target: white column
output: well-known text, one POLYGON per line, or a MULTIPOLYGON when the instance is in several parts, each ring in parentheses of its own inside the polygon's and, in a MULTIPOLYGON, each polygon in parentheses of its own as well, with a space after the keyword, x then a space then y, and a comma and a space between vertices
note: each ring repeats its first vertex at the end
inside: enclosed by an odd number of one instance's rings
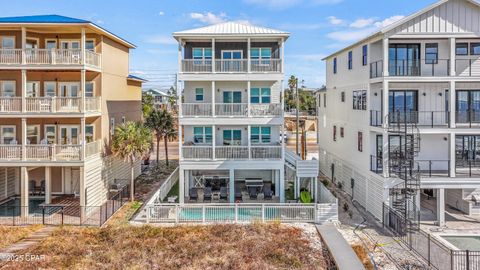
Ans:
POLYGON ((27 78, 27 71, 24 69, 22 69, 21 72, 21 98, 22 112, 26 112, 26 96, 27 78))
POLYGON ((83 117, 79 120, 81 120, 80 129, 80 133, 81 151, 81 157, 80 155, 81 160, 85 160, 86 153, 85 152, 86 148, 85 145, 86 147, 85 128, 85 117, 83 117))
POLYGON ((229 172, 229 201, 230 203, 234 203, 235 201, 235 174, 234 169, 230 169, 229 172))
POLYGON ((215 117, 216 115, 215 100, 216 88, 215 90, 216 86, 216 82, 214 81, 212 81, 211 84, 211 100, 212 112, 212 116, 215 117))
MULTIPOLYGON (((251 95, 250 91, 251 87, 251 81, 249 81, 251 80, 247 81, 247 116, 250 117, 251 115, 251 95)), ((250 59, 249 62, 250 64, 250 59)))
POLYGON ((449 136, 448 141, 449 139, 449 155, 450 165, 449 163, 450 169, 450 177, 456 177, 456 134, 454 133, 450 133, 449 136))
POLYGON ((212 127, 212 159, 215 160, 216 160, 216 127, 214 124, 212 127))
MULTIPOLYGON (((178 62, 179 72, 182 73, 184 69, 184 67, 182 67, 182 42, 181 38, 179 38, 178 45, 178 62)), ((180 93, 179 89, 176 90, 180 93)))
POLYGON ((47 166, 46 168, 45 166, 45 202, 46 204, 50 204, 51 202, 51 167, 47 166))
MULTIPOLYGON (((315 176, 314 178, 311 179, 314 181, 314 202, 319 203, 318 192, 318 180, 315 176)), ((367 183, 368 185, 368 180, 367 183)))
POLYGON ((384 38, 383 41, 383 75, 384 77, 388 77, 389 75, 389 40, 388 38, 384 38))
POLYGON ((215 48, 215 38, 212 38, 212 66, 212 72, 215 73, 216 71, 216 65, 215 48))
POLYGON ((185 178, 185 174, 183 169, 181 168, 180 167, 179 174, 179 202, 180 204, 184 204, 185 194, 185 182, 184 184, 185 178))
POLYGON ((439 188, 441 189, 437 189, 437 218, 438 226, 443 227, 441 226, 445 226, 445 189, 443 188, 439 188))
POLYGON ((278 196, 280 192, 280 177, 279 170, 272 170, 274 182, 275 184, 275 188, 274 193, 275 191, 275 196, 278 196))
POLYGON ((86 76, 86 70, 84 69, 82 69, 80 73, 80 95, 81 99, 80 106, 80 112, 85 112, 85 94, 86 76))
POLYGON ((250 73, 251 71, 251 38, 248 38, 247 41, 247 62, 248 60, 247 67, 247 72, 250 73))
POLYGON ((21 199, 21 217, 26 217, 28 216, 29 198, 29 185, 28 172, 28 168, 26 167, 21 167, 20 170, 21 178, 20 176, 21 185, 20 183, 21 193, 20 191, 21 199))
POLYGON ((22 148, 22 160, 26 160, 26 154, 27 136, 27 120, 26 118, 22 118, 21 136, 22 136, 21 140, 22 148))
POLYGON ((383 142, 382 140, 383 160, 383 176, 385 177, 389 177, 389 150, 388 152, 389 144, 389 136, 388 132, 383 132, 383 137, 382 135, 383 142))
POLYGON ((182 150, 183 144, 183 135, 182 137, 183 131, 183 125, 179 124, 181 123, 179 121, 178 134, 178 138, 179 148, 178 146, 179 154, 179 159, 182 160, 183 160, 183 154, 182 156, 183 148, 182 150))
MULTIPOLYGON (((383 124, 384 128, 387 128, 389 123, 388 124, 389 102, 389 82, 384 80, 383 83, 382 100, 383 98, 382 107, 382 112, 383 124)), ((389 139, 389 135, 387 131, 386 130, 383 134, 383 176, 388 178, 389 174, 389 158, 388 153, 389 139)))
POLYGON ((82 28, 81 31, 81 40, 80 44, 81 54, 81 64, 84 65, 85 63, 85 43, 86 39, 85 34, 85 28, 82 28))
MULTIPOLYGON (((281 73, 284 73, 284 61, 285 57, 283 56, 285 56, 284 49, 285 40, 286 39, 282 38, 281 43, 281 73)), ((283 91, 283 88, 282 89, 283 91)))
POLYGON ((450 81, 449 96, 448 103, 449 101, 449 108, 445 108, 449 110, 450 129, 451 128, 455 128, 456 126, 456 84, 454 80, 450 81))
POLYGON ((249 160, 253 159, 252 158, 252 154, 251 156, 252 151, 251 150, 251 125, 247 125, 247 134, 248 156, 249 160))
MULTIPOLYGON (((79 187, 80 205, 81 209, 80 214, 80 222, 82 223, 85 219, 85 215, 87 203, 86 184, 85 175, 85 171, 83 166, 79 167, 79 173, 80 177, 79 182, 79 187)), ((131 189, 134 187, 130 187, 131 189)))
POLYGON ((279 184, 280 182, 279 188, 279 192, 280 202, 283 203, 285 202, 285 177, 284 173, 285 169, 283 167, 279 169, 280 175, 279 184))
MULTIPOLYGON (((456 39, 454 38, 449 38, 450 44, 450 76, 456 76, 456 39)), ((455 99, 449 99, 452 101, 455 99)))
POLYGON ((21 52, 22 58, 22 64, 26 64, 26 56, 25 52, 26 46, 26 29, 27 28, 23 27, 21 29, 21 44, 22 54, 21 52))

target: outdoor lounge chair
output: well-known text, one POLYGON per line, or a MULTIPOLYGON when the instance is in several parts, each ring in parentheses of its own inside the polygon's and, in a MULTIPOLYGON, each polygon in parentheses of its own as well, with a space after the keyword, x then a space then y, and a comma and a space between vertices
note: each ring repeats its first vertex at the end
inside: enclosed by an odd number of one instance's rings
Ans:
POLYGON ((196 188, 190 188, 189 193, 189 199, 192 200, 196 201, 198 198, 198 192, 196 188))
POLYGON ((264 195, 264 199, 267 200, 271 200, 273 196, 273 192, 270 187, 264 187, 263 193, 264 195))
POLYGON ((257 192, 257 188, 255 187, 249 187, 248 190, 250 199, 257 199, 258 195, 257 192))
POLYGON ((204 201, 209 200, 211 201, 212 199, 212 188, 210 187, 205 187, 204 190, 204 197, 203 199, 204 201))
POLYGON ((227 187, 221 187, 220 190, 220 200, 228 200, 228 191, 227 187))
POLYGON ((235 188, 235 201, 241 201, 243 200, 243 196, 241 191, 240 188, 235 188))

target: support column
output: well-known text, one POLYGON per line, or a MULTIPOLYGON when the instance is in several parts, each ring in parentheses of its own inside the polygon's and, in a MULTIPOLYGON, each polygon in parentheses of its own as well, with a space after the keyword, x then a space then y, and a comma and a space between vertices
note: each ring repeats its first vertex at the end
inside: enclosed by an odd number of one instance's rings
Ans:
MULTIPOLYGON (((389 40, 388 38, 384 38, 383 41, 383 75, 384 77, 388 77, 389 75, 389 40)), ((388 95, 387 96, 388 98, 388 95)))
POLYGON ((230 203, 234 203, 235 201, 235 173, 234 169, 230 169, 229 172, 229 201, 230 203))
POLYGON ((251 160, 252 158, 251 140, 251 125, 247 125, 247 135, 248 151, 248 159, 251 160))
POLYGON ((445 226, 445 189, 443 188, 439 188, 441 189, 437 189, 437 218, 438 226, 442 227, 445 226))
POLYGON ((86 39, 85 34, 85 28, 82 28, 81 31, 81 40, 80 44, 81 54, 81 64, 84 65, 85 65, 86 61, 85 60, 85 43, 86 39))
POLYGON ((251 80, 247 81, 247 116, 250 117, 251 115, 251 95, 250 91, 251 87, 251 81, 249 81, 251 80))
MULTIPOLYGON (((382 99, 382 113, 383 123, 384 129, 388 128, 389 122, 388 124, 389 104, 389 82, 384 80, 383 82, 382 99)), ((389 135, 388 131, 384 131, 386 132, 383 132, 383 147, 382 145, 383 153, 383 176, 385 177, 389 177, 389 150, 388 152, 389 146, 389 135)), ((387 57, 388 55, 388 50, 387 52, 387 57)), ((388 46, 388 41, 387 44, 388 46)))
POLYGON ((81 160, 85 160, 86 154, 86 139, 85 135, 86 131, 85 124, 85 117, 83 117, 79 120, 81 120, 80 129, 80 133, 81 151, 80 156, 81 160))
POLYGON ((179 159, 182 160, 183 158, 183 140, 182 133, 183 135, 183 125, 180 124, 180 120, 178 123, 178 141, 179 145, 178 149, 179 153, 179 159))
POLYGON ((28 172, 28 168, 26 167, 22 167, 20 168, 21 180, 20 189, 21 189, 20 193, 21 197, 20 203, 21 209, 21 217, 27 217, 29 212, 28 210, 29 204, 29 185, 28 172))
POLYGON ((449 114, 450 128, 455 128, 456 126, 456 85, 455 81, 450 81, 449 92, 449 101, 448 99, 449 104, 449 108, 445 108, 449 110, 449 114))
POLYGON ((247 41, 247 62, 248 60, 247 65, 247 72, 250 73, 251 71, 251 38, 248 38, 247 41))
POLYGON ((80 95, 81 99, 80 104, 80 112, 84 113, 85 111, 85 94, 86 76, 86 70, 84 69, 82 69, 80 73, 81 73, 80 84, 80 95))
MULTIPOLYGON (((450 46, 450 67, 450 76, 456 76, 456 38, 449 38, 450 46)), ((454 99, 449 99, 452 101, 454 101, 454 99)))
MULTIPOLYGON (((318 180, 315 176, 314 178, 312 178, 314 182, 314 202, 318 203, 320 202, 318 196, 318 180)), ((368 184, 368 181, 367 182, 368 184)))
POLYGON ((280 203, 284 203, 285 201, 285 177, 284 172, 285 174, 285 169, 283 167, 279 170, 280 176, 279 183, 280 183, 279 187, 279 191, 280 203))
POLYGON ((26 97, 27 79, 27 71, 24 69, 22 69, 21 72, 21 100, 22 112, 26 112, 26 97))
POLYGON ((216 83, 217 82, 213 81, 211 83, 211 100, 212 112, 212 116, 215 117, 216 115, 216 107, 215 103, 216 83))
MULTIPOLYGON (((83 166, 79 167, 79 178, 80 176, 79 183, 80 181, 79 187, 80 207, 80 224, 81 222, 82 224, 85 219, 87 200, 85 174, 85 170, 83 166)), ((131 189, 134 187, 130 187, 131 189)))
POLYGON ((51 204, 51 167, 47 166, 46 168, 45 166, 45 204, 51 204))
MULTIPOLYGON (((282 37, 281 44, 281 73, 284 73, 284 61, 285 57, 284 48, 285 39, 283 38, 282 37)), ((282 90, 283 92, 283 87, 282 90)))
MULTIPOLYGON (((179 38, 178 43, 178 65, 180 73, 182 73, 185 69, 186 68, 182 66, 182 40, 183 39, 179 38)), ((180 93, 179 89, 176 90, 180 93)), ((181 98, 180 99, 181 101, 181 98)))
POLYGON ((456 134, 454 133, 450 133, 449 136, 448 141, 449 139, 449 163, 450 177, 454 178, 455 176, 456 178, 456 134))
POLYGON ((382 141, 382 147, 383 153, 382 151, 383 159, 383 177, 389 177, 389 150, 388 152, 389 144, 389 136, 388 132, 383 132, 382 141))
POLYGON ((212 127, 212 159, 215 160, 216 160, 216 127, 214 124, 212 127))
POLYGON ((179 202, 180 204, 184 204, 185 196, 185 182, 184 184, 185 178, 185 174, 183 169, 181 168, 180 167, 179 174, 179 202))
POLYGON ((27 120, 26 118, 22 118, 21 135, 22 136, 21 139, 22 148, 21 152, 22 154, 21 158, 24 162, 26 159, 26 154, 27 136, 27 120))
POLYGON ((276 196, 278 196, 280 192, 280 175, 278 170, 274 170, 272 171, 273 175, 273 179, 275 180, 274 184, 275 182, 275 189, 274 191, 276 196))
POLYGON ((212 65, 211 64, 212 68, 212 73, 216 73, 216 63, 215 46, 215 38, 212 38, 212 65))
POLYGON ((22 53, 21 51, 22 59, 22 64, 26 64, 26 55, 25 51, 26 47, 26 29, 27 28, 23 27, 21 29, 21 45, 22 53))

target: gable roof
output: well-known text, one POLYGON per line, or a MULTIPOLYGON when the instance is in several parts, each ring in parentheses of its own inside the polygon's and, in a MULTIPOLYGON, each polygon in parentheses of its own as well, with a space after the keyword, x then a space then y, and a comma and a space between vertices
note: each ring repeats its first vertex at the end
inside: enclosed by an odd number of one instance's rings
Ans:
POLYGON ((155 93, 157 95, 165 96, 169 96, 168 94, 160 90, 153 88, 148 88, 150 89, 146 89, 142 91, 152 94, 155 93))
POLYGON ((101 27, 90 21, 86 20, 63 16, 54 14, 48 15, 37 15, 27 16, 5 17, 0 17, 0 26, 5 25, 28 24, 34 24, 55 25, 60 24, 83 25, 89 26, 92 28, 106 35, 130 48, 135 48, 135 45, 105 29, 101 27))
MULTIPOLYGON (((441 0, 434 3, 429 6, 399 20, 376 31, 364 38, 348 46, 329 55, 321 60, 325 60, 333 56, 342 52, 358 45, 378 36, 381 36, 385 34, 399 26, 412 20, 419 16, 420 16, 451 0, 441 0)), ((469 3, 473 4, 478 7, 480 7, 480 3, 474 0, 459 0, 461 1, 465 1, 469 3)))
POLYGON ((149 81, 145 79, 131 74, 130 73, 127 77, 127 79, 132 80, 143 82, 146 82, 149 81))
POLYGON ((185 36, 223 36, 227 35, 234 36, 247 36, 251 35, 266 36, 272 36, 287 37, 291 34, 284 31, 252 25, 244 23, 238 22, 226 22, 193 29, 175 32, 173 34, 174 38, 185 36))

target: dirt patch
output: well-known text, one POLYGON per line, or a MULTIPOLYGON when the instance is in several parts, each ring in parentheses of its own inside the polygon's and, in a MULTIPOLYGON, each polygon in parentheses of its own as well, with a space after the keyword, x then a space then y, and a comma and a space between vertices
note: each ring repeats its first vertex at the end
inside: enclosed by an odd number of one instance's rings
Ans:
POLYGON ((36 225, 32 226, 18 227, 0 226, 0 249, 4 248, 25 238, 42 228, 43 226, 39 225, 36 225))
POLYGON ((144 202, 150 198, 158 189, 161 185, 171 174, 178 166, 178 160, 170 160, 168 167, 163 159, 162 159, 156 167, 154 160, 152 163, 136 180, 135 199, 141 202, 144 202))

